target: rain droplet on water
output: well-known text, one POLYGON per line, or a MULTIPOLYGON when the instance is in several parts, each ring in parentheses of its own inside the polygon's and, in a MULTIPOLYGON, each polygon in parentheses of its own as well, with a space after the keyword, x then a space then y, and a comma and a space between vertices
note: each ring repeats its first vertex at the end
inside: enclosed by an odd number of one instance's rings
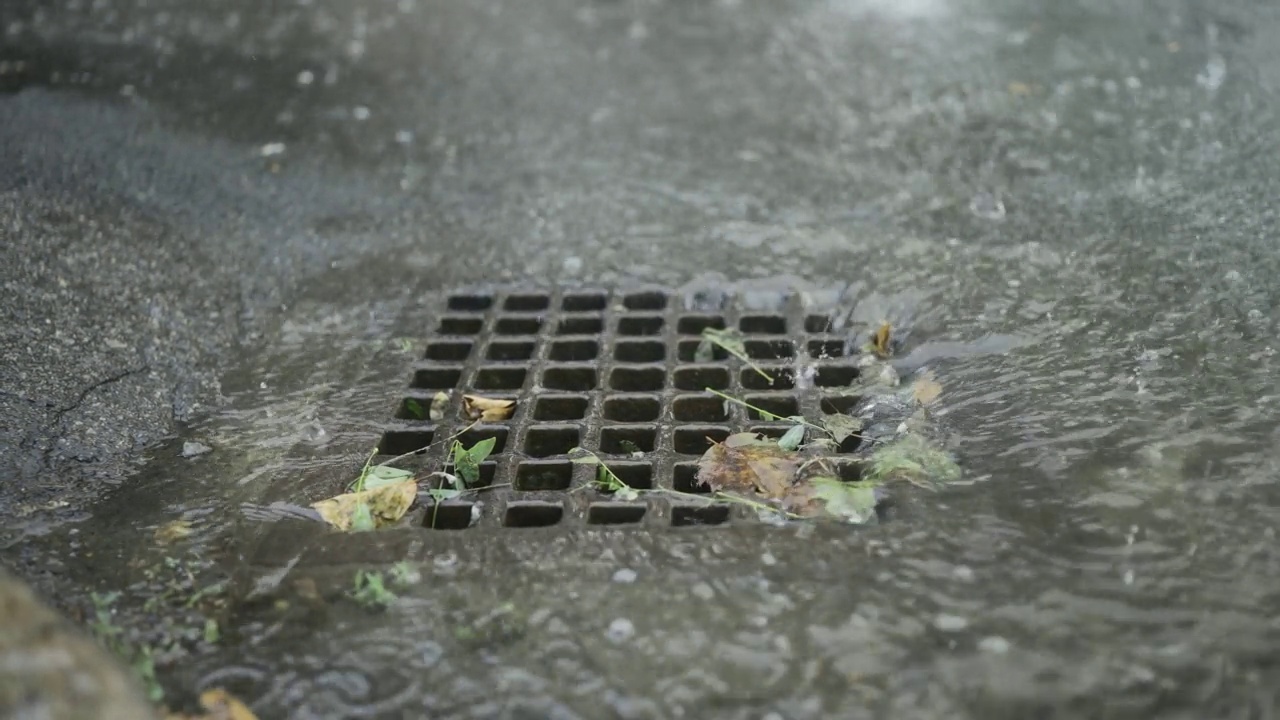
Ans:
POLYGON ((629 620, 625 618, 617 618, 611 622, 605 634, 609 640, 620 643, 628 640, 635 635, 635 629, 633 623, 629 620))

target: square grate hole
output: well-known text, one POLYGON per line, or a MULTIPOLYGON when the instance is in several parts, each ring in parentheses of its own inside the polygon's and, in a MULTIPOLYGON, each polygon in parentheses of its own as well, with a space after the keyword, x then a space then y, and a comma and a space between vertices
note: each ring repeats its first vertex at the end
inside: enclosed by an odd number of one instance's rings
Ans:
POLYGON ((503 525, 512 528, 532 528, 553 526, 560 523, 564 515, 564 509, 560 503, 538 502, 513 502, 508 504, 503 519, 503 525))
POLYGON ((710 447, 713 442, 719 443, 724 441, 730 433, 729 428, 717 426, 677 427, 673 433, 673 448, 676 453, 688 455, 702 455, 710 447))
POLYGON ((614 356, 619 362, 636 363, 647 363, 660 362, 665 359, 665 347, 661 342, 635 341, 621 341, 615 346, 614 356))
POLYGON ((577 420, 585 418, 589 404, 589 399, 583 396, 569 395, 545 395, 540 397, 535 401, 533 414, 534 420, 547 421, 554 421, 577 420))
POLYGON ((528 360, 534 355, 535 343, 530 341, 516 342, 506 342, 494 341, 489 344, 486 355, 488 359, 498 361, 528 360))
POLYGON ((479 333, 483 327, 483 319, 474 317, 443 317, 440 320, 437 332, 443 335, 474 335, 479 333))
POLYGON ((472 342, 436 342, 428 345, 424 353, 424 357, 429 360, 459 362, 466 360, 470 353, 472 346, 472 342))
POLYGON ((460 530, 470 527, 475 516, 473 503, 467 502, 446 502, 441 504, 433 503, 426 506, 425 512, 422 523, 424 527, 437 530, 460 530))
MULTIPOLYGON (((748 395, 745 399, 746 403, 779 417, 787 417, 799 415, 800 409, 796 398, 789 395, 748 395)), ((747 409, 748 417, 753 420, 767 419, 756 410, 747 409)))
POLYGON ((378 445, 378 454, 393 456, 403 455, 427 448, 432 444, 434 436, 433 430, 394 430, 383 433, 378 445))
POLYGON ((770 440, 778 440, 790 430, 792 426, 791 424, 772 424, 770 425, 761 425, 749 427, 749 431, 770 440))
MULTIPOLYGON (((702 341, 698 340, 681 340, 677 346, 677 356, 680 361, 685 362, 702 362, 697 359, 698 348, 702 341)), ((723 348, 717 345, 711 344, 709 346, 711 350, 711 360, 718 361, 724 361, 730 356, 723 348)))
POLYGON ((569 489, 572 481, 572 463, 565 461, 522 461, 517 467, 513 488, 520 491, 563 491, 569 489))
POLYGON ((672 507, 672 525, 677 527, 707 525, 718 525, 726 523, 729 518, 729 506, 721 504, 711 505, 680 505, 672 507))
POLYGON ((656 428, 652 426, 633 427, 629 426, 610 426, 602 428, 600 436, 600 448, 603 453, 616 455, 629 454, 638 451, 647 453, 654 451, 656 439, 656 428))
POLYGON ((561 320, 557 326, 557 335, 590 335, 602 333, 603 328, 603 322, 601 318, 597 317, 569 317, 561 320))
POLYGON ((863 474, 863 463, 856 461, 847 460, 843 461, 837 460, 832 463, 834 467, 836 477, 845 482, 857 482, 862 480, 863 474))
POLYGON ((536 335, 540 329, 542 322, 541 317, 503 317, 498 319, 494 326, 494 330, 497 334, 508 335, 536 335))
POLYGON ((795 357, 795 345, 789 340, 745 340, 744 347, 749 358, 757 360, 770 360, 795 357))
POLYGON ((740 318, 739 327, 744 333, 761 334, 785 334, 787 330, 786 318, 782 316, 770 315, 750 315, 740 318))
POLYGON ((811 340, 808 344, 808 352, 809 356, 816 359, 829 358, 839 358, 844 356, 846 343, 844 340, 830 339, 824 340, 811 340))
POLYGON ((536 426, 529 428, 525 436, 523 450, 526 455, 537 458, 568 454, 571 449, 580 445, 580 432, 579 427, 564 425, 562 426, 536 426))
POLYGON ((661 390, 664 384, 665 374, 663 368, 649 367, 620 367, 614 369, 610 375, 610 385, 612 389, 629 392, 641 392, 661 390))
POLYGON ((432 402, 432 398, 407 397, 402 400, 395 413, 395 417, 399 419, 415 421, 429 421, 430 409, 432 402))
POLYGON ((519 295, 512 295, 507 298, 503 306, 506 311, 534 312, 546 310, 550 304, 550 297, 540 294, 521 294, 519 295))
POLYGON ((645 395, 635 395, 631 396, 611 396, 604 401, 603 412, 606 420, 617 422, 631 423, 656 421, 660 415, 661 403, 657 398, 645 395))
POLYGON ((806 332, 813 333, 824 333, 833 331, 833 324, 831 319, 828 315, 810 314, 806 316, 804 325, 806 332))
POLYGON ((679 318, 677 322, 677 333, 684 335, 700 335, 706 329, 724 329, 726 325, 723 317, 715 315, 687 315, 679 318))
POLYGON ((647 510, 646 505, 635 503, 602 502, 600 503, 592 503, 588 508, 586 520, 588 524, 597 525, 617 525, 636 524, 642 522, 647 510))
POLYGON ((519 390, 523 385, 528 371, 522 367, 484 367, 478 370, 474 384, 475 388, 479 390, 519 390))
POLYGON ((620 335, 639 336, 660 334, 665 320, 660 316, 626 316, 619 319, 617 328, 620 335))
POLYGON ((543 371, 542 384, 547 389, 579 392, 583 392, 595 389, 597 382, 597 376, 596 371, 593 367, 581 366, 567 366, 563 367, 550 367, 543 371))
POLYGON ((645 310, 652 311, 665 309, 668 302, 668 297, 666 293, 651 291, 649 292, 640 292, 627 295, 624 299, 623 303, 625 308, 629 310, 645 310))
POLYGON ((492 306, 493 300, 492 296, 481 294, 461 294, 450 296, 447 302, 448 310, 468 312, 481 312, 486 310, 492 306))
POLYGON ((470 448, 481 441, 493 438, 495 442, 491 455, 501 454, 505 449, 509 433, 506 428, 494 426, 477 426, 460 433, 456 439, 466 448, 470 448))
POLYGON ((677 463, 673 469, 673 488, 679 492, 701 494, 707 494, 711 492, 710 487, 697 481, 698 467, 697 463, 689 463, 677 463))
POLYGON ((675 398, 673 405, 673 415, 676 420, 687 422, 705 422, 712 423, 721 422, 728 419, 727 401, 718 397, 707 395, 682 395, 675 398))
POLYGON ((562 310, 569 312, 583 312, 602 311, 607 307, 607 296, 602 293, 576 293, 565 295, 562 301, 562 310))
POLYGON ((730 374, 726 368, 717 366, 680 367, 674 371, 674 386, 679 390, 702 391, 708 388, 723 390, 729 387, 730 374))
POLYGON ((646 462, 629 462, 611 461, 606 464, 610 471, 614 473, 623 483, 634 489, 641 490, 653 489, 652 466, 646 462))
POLYGON ((570 362, 594 360, 598 355, 599 347, 597 342, 593 340, 566 340, 553 342, 550 347, 549 358, 554 361, 570 362))
POLYGON ((849 395, 836 395, 826 396, 821 399, 819 405, 821 412, 829 414, 835 413, 844 414, 848 414, 860 401, 860 396, 851 394, 849 395))
POLYGON ((847 365, 824 365, 818 367, 815 377, 815 384, 821 387, 848 387, 859 377, 859 371, 855 366, 847 365))
POLYGON ((431 368, 416 370, 410 385, 414 388, 437 390, 448 390, 456 388, 460 383, 462 375, 462 368, 431 368))
POLYGON ((740 378, 743 386, 748 389, 757 390, 786 390, 794 388, 795 372, 789 368, 767 366, 762 368, 769 377, 767 378, 752 369, 744 369, 740 371, 740 378))

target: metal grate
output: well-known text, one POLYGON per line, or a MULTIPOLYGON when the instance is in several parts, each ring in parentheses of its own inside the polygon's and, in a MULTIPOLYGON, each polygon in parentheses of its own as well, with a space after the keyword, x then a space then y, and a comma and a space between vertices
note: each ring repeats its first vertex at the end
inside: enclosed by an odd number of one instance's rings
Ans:
MULTIPOLYGON (((392 424, 382 436, 378 461, 427 447, 401 465, 428 472, 447 465, 448 438, 456 433, 466 447, 486 438, 496 438, 494 453, 481 467, 481 485, 498 487, 433 507, 427 495, 415 520, 440 531, 481 526, 538 527, 568 524, 620 526, 717 524, 755 516, 738 505, 704 503, 667 494, 644 494, 634 502, 619 502, 594 487, 595 467, 571 463, 566 454, 576 445, 595 451, 624 482, 638 489, 667 488, 686 493, 706 493, 696 480, 698 459, 712 441, 746 429, 779 438, 789 425, 761 420, 758 414, 704 391, 708 386, 780 416, 802 415, 815 423, 823 412, 847 412, 858 399, 845 391, 858 375, 855 353, 846 336, 832 334, 829 316, 807 311, 799 295, 780 295, 766 303, 755 297, 749 310, 731 296, 693 304, 681 295, 657 289, 622 293, 574 290, 541 292, 476 292, 451 294, 438 316, 392 424), (718 347, 711 362, 694 360, 703 329, 733 327, 742 331, 748 356, 775 379, 772 383, 718 347), (470 427, 460 412, 464 392, 517 400, 515 414, 507 421, 470 427), (450 394, 450 405, 439 423, 417 417, 438 391, 450 394)), ((860 471, 853 437, 837 450, 836 463, 843 477, 854 480, 860 471)))

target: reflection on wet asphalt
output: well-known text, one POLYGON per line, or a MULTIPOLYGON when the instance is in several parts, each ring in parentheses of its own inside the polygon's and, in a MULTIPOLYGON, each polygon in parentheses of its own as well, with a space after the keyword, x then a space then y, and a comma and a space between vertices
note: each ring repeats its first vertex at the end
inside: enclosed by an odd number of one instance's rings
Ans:
MULTIPOLYGON (((124 136, 136 151, 102 177, 218 237, 233 232, 207 204, 234 201, 241 174, 276 186, 292 233, 362 240, 361 253, 303 284, 263 349, 249 352, 223 380, 229 403, 191 430, 218 450, 197 462, 158 459, 82 527, 128 549, 182 511, 202 519, 193 540, 226 553, 241 576, 259 574, 260 505, 320 498, 362 461, 406 380, 409 359, 390 338, 421 336, 434 292, 461 282, 688 283, 842 293, 854 323, 891 317, 911 329, 906 358, 934 369, 946 389, 940 402, 973 484, 908 502, 895 521, 872 529, 738 527, 670 534, 522 532, 413 541, 342 537, 352 547, 384 542, 421 567, 424 577, 384 613, 297 597, 298 587, 345 588, 358 564, 299 562, 266 584, 291 607, 245 603, 222 647, 167 669, 174 689, 230 686, 266 717, 824 718, 829 717, 1269 717, 1278 703, 1280 467, 1275 308, 1280 272, 1275 232, 1277 12, 1266 4, 836 0, 824 2, 534 3, 333 0, 293 5, 68 4, 1 27, 10 37, 0 119, 42 151, 12 149, 33 177, 124 136), (220 155, 216 169, 183 167, 206 142, 220 155), (189 176, 222 186, 212 201, 172 180, 189 176)), ((270 226, 270 198, 243 209, 246 225, 270 226)), ((113 572, 65 558, 88 586, 113 572)), ((31 541, 56 556, 64 535, 31 541)), ((300 537, 298 551, 338 541, 300 537)))

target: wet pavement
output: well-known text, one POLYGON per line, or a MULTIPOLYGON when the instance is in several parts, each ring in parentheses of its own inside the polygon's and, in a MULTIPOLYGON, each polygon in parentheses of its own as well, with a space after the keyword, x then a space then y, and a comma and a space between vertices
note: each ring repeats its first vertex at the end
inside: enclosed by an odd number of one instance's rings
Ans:
POLYGON ((1274 532, 1280 517, 1275 304, 1280 255, 1274 248, 1280 12, 1267 3, 1010 2, 362 3, 317 0, 288 6, 167 2, 9 3, 0 18, 0 244, 0 394, 5 560, 67 611, 84 612, 87 591, 122 591, 118 615, 138 641, 157 645, 159 681, 176 704, 213 685, 231 688, 265 717, 1269 717, 1280 704, 1280 561, 1274 532), (842 292, 856 322, 889 319, 909 330, 903 367, 932 367, 945 389, 940 404, 971 484, 910 501, 894 521, 871 529, 740 526, 666 533, 532 530, 422 536, 421 531, 345 537, 279 515, 272 502, 323 498, 357 471, 398 401, 439 291, 458 284, 532 282, 598 285, 641 283, 842 292), (384 611, 373 612, 344 596, 356 570, 404 560, 417 576, 384 611), (190 536, 161 546, 155 531, 183 518, 190 536), (227 579, 218 603, 188 602, 196 589, 227 579), (204 442, 213 452, 184 459, 183 441, 204 442), (199 631, 208 617, 222 624, 220 638, 199 631))

